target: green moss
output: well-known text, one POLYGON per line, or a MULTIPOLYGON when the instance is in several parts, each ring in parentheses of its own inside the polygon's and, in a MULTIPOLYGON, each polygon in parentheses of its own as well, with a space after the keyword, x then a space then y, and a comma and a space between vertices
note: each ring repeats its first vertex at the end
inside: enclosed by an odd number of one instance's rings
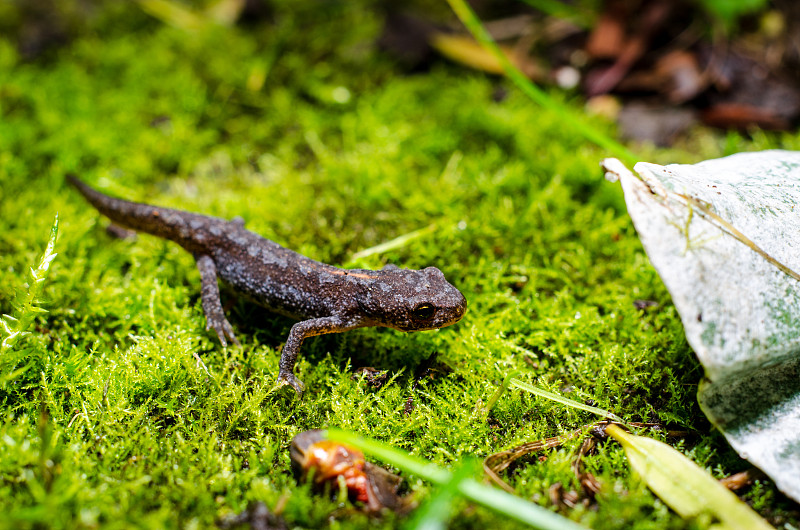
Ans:
MULTIPOLYGON (((405 76, 373 45, 382 21, 365 5, 341 4, 273 8, 273 22, 188 34, 144 17, 132 6, 127 20, 116 10, 45 60, 22 61, 8 42, 0 40, 0 206, 0 313, 10 313, 15 293, 42 249, 55 211, 62 219, 56 258, 43 292, 46 307, 24 344, 41 362, 0 389, 0 526, 103 527, 204 527, 258 499, 273 507, 288 494, 284 516, 294 526, 364 527, 375 522, 295 484, 289 470, 288 441, 299 431, 332 425, 360 432, 446 466, 468 455, 481 457, 517 444, 567 432, 595 419, 521 392, 504 394, 486 422, 479 410, 508 371, 520 370, 520 378, 610 410, 631 421, 660 421, 694 433, 685 443, 718 476, 747 467, 709 426, 696 405, 695 391, 703 373, 684 339, 681 324, 626 215, 620 189, 604 181, 597 163, 605 155, 511 88, 508 99, 495 103, 492 93, 507 82, 440 63, 424 74, 405 76), (279 352, 291 323, 229 293, 223 296, 243 347, 223 350, 206 328, 199 301, 199 278, 191 257, 173 244, 143 235, 135 242, 110 239, 98 214, 63 183, 66 172, 75 172, 112 194, 224 217, 242 216, 250 229, 319 260, 346 264, 356 252, 435 223, 436 230, 387 253, 366 258, 366 265, 438 266, 467 296, 470 309, 461 324, 436 332, 404 334, 384 329, 366 329, 307 341, 296 370, 308 389, 302 400, 274 386, 279 352), (378 391, 352 374, 361 365, 388 370, 389 382, 378 391), (414 373, 431 355, 448 367, 415 384, 414 373), (253 72, 265 72, 264 87, 252 91, 247 82, 253 72), (352 95, 344 104, 329 96, 342 86, 352 95), (655 309, 635 310, 638 298, 659 302, 655 309)), ((564 510, 564 514, 594 528, 706 528, 708 521, 684 522, 658 502, 629 470, 621 449, 608 443, 585 463, 603 484, 595 509, 564 510)), ((577 441, 517 468, 509 478, 519 495, 550 507, 549 487, 557 481, 574 490, 579 485, 569 466, 577 441)), ((641 152, 656 162, 706 159, 736 150, 800 146, 799 137, 756 134, 753 139, 705 133, 681 150, 641 152)), ((754 505, 797 526, 797 511, 766 480, 747 495, 754 505)), ((462 505, 454 526, 498 526, 498 515, 462 505)), ((409 488, 423 499, 430 487, 411 477, 409 488)))

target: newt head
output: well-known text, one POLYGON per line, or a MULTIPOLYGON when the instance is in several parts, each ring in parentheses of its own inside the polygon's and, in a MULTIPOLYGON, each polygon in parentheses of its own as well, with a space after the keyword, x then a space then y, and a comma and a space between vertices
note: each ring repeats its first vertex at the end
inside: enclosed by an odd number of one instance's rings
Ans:
POLYGON ((442 328, 458 322, 466 311, 467 302, 462 293, 446 280, 442 272, 433 266, 420 270, 398 269, 384 269, 378 274, 358 300, 359 309, 377 325, 388 327, 402 331, 418 331, 442 328))

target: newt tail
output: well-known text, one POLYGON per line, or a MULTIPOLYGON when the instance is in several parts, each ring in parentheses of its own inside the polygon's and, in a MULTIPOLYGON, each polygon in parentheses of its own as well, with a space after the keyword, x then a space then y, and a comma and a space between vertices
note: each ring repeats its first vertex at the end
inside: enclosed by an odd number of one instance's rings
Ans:
POLYGON ((99 192, 86 184, 74 175, 66 175, 67 182, 77 189, 86 199, 93 206, 115 224, 125 228, 146 233, 176 242, 192 253, 205 250, 206 245, 198 245, 198 239, 193 231, 197 231, 199 225, 207 224, 207 220, 212 219, 227 223, 225 220, 178 210, 145 204, 112 197, 99 192))

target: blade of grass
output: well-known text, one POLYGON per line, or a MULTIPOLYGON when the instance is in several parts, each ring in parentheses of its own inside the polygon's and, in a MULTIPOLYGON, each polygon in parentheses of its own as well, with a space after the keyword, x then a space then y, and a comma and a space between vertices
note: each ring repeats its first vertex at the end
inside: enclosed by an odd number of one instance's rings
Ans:
POLYGON ((604 431, 622 445, 632 468, 638 472, 651 490, 678 514, 685 518, 692 518, 704 513, 710 513, 722 523, 717 528, 744 530, 768 529, 773 528, 735 495, 704 470, 667 444, 649 438, 630 434, 617 425, 608 425, 604 431))
POLYGON ((365 258, 374 255, 379 254, 402 247, 412 240, 422 237, 435 231, 438 227, 435 223, 428 226, 405 234, 397 237, 389 241, 380 244, 360 251, 354 254, 351 258, 351 262, 365 258))
POLYGON ((488 413, 489 414, 496 403, 502 395, 510 386, 510 381, 517 375, 518 371, 515 370, 509 373, 504 379, 501 384, 492 396, 486 406, 485 409, 484 417, 488 417, 488 413))
POLYGON ((185 31, 195 31, 200 29, 207 23, 204 19, 192 11, 176 3, 166 0, 136 0, 143 11, 169 25, 185 31))
POLYGON ((534 386, 514 378, 509 381, 509 385, 516 387, 534 394, 560 403, 567 406, 584 410, 612 420, 613 421, 624 424, 625 422, 616 415, 606 410, 584 404, 534 386))
POLYGON ((581 10, 574 6, 558 0, 523 0, 525 3, 546 14, 554 17, 566 20, 584 29, 589 29, 593 26, 595 17, 593 13, 587 10, 581 10))
POLYGON ((567 107, 550 98, 547 94, 531 82, 519 69, 515 67, 490 36, 477 17, 465 0, 447 0, 453 10, 462 22, 478 41, 494 55, 506 74, 519 89, 538 105, 556 114, 564 124, 572 128, 588 140, 631 164, 635 163, 638 159, 633 153, 620 143, 608 136, 603 134, 567 107))
MULTIPOLYGON (((524 524, 541 529, 577 530, 585 528, 557 514, 505 492, 479 483, 471 479, 465 479, 458 484, 458 492, 467 499, 524 524)), ((329 439, 352 445, 406 472, 417 476, 438 485, 446 484, 451 478, 451 473, 431 463, 412 456, 391 446, 345 431, 333 428, 326 431, 325 436, 329 439)))
POLYGON ((452 510, 452 505, 459 496, 458 487, 460 483, 476 473, 477 465, 473 462, 468 462, 456 468, 447 482, 441 485, 421 507, 415 511, 414 517, 406 527, 410 530, 440 530, 446 528, 446 524, 452 510))

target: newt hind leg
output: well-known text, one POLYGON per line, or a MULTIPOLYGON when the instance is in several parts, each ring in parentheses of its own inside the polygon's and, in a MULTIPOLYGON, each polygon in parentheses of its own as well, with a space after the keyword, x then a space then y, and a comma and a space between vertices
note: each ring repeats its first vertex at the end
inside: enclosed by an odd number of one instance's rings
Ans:
POLYGON ((201 277, 201 295, 202 305, 207 322, 206 330, 213 329, 217 335, 223 347, 227 346, 227 337, 233 344, 240 345, 240 343, 234 334, 232 327, 226 318, 221 304, 217 279, 217 271, 216 266, 212 258, 207 255, 196 255, 195 258, 201 277))

